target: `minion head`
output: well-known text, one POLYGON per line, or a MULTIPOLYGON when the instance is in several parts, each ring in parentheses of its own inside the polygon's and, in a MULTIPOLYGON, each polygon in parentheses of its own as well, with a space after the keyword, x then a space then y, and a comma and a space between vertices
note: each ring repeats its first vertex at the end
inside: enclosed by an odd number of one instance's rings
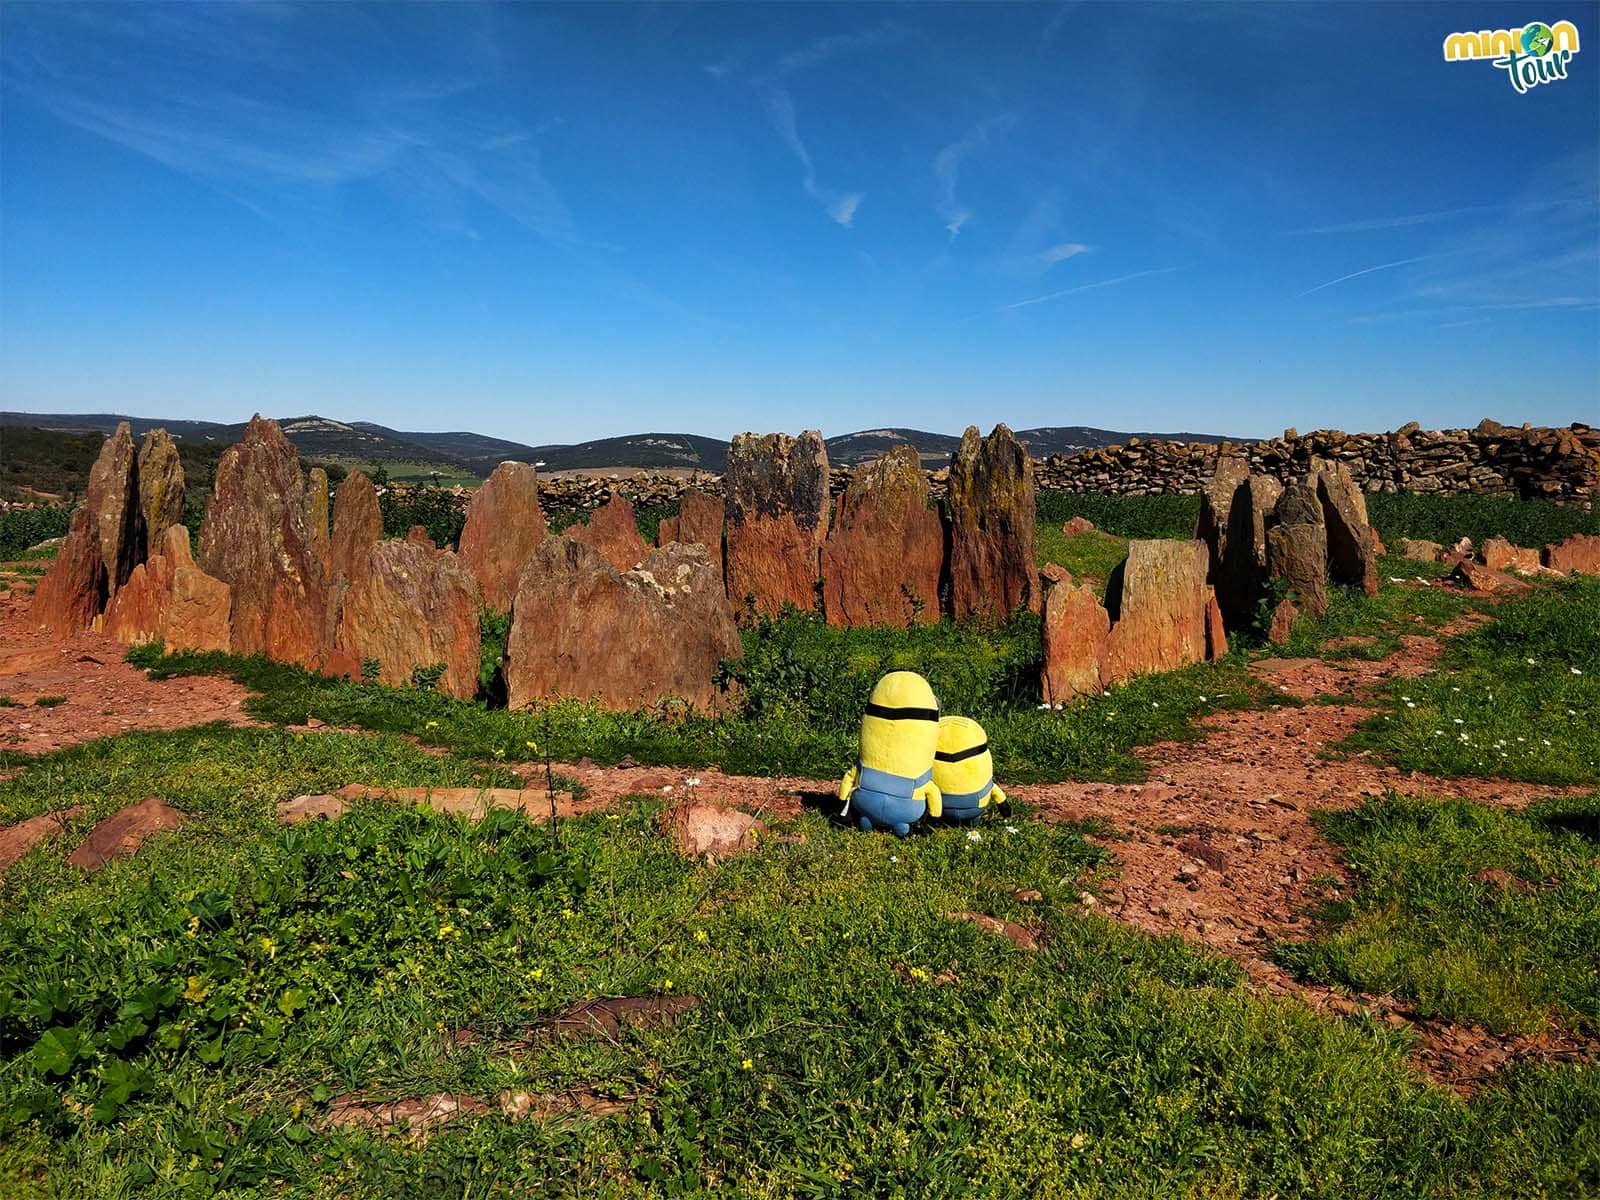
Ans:
POLYGON ((943 795, 947 807, 964 808, 981 808, 987 805, 994 791, 993 762, 985 731, 975 720, 961 716, 945 716, 939 721, 937 747, 933 779, 943 795))
POLYGON ((861 762, 863 766, 907 779, 916 779, 931 769, 938 740, 938 703, 927 680, 914 672, 897 671, 884 676, 873 690, 861 723, 861 762))

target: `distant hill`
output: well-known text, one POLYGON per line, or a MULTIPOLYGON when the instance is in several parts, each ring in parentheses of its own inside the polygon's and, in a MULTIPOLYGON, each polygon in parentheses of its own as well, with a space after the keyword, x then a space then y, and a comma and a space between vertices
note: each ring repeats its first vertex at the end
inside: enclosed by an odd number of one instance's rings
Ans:
MULTIPOLYGON (((430 473, 459 478, 484 478, 501 461, 512 459, 539 464, 548 472, 614 467, 695 469, 721 474, 729 443, 714 438, 686 433, 646 433, 567 444, 530 445, 468 431, 446 432, 400 431, 370 422, 346 423, 315 415, 278 418, 284 433, 304 457, 335 463, 385 463, 394 478, 425 477, 430 473), (401 473, 392 464, 415 464, 401 473)), ((70 435, 111 434, 119 421, 129 420, 137 437, 153 427, 164 427, 177 439, 218 447, 238 441, 245 425, 129 417, 112 414, 35 414, 0 411, 0 427, 30 427, 70 435)), ((959 436, 905 428, 877 428, 826 438, 830 463, 849 467, 873 459, 894 444, 906 443, 916 448, 927 467, 945 466, 959 443, 959 436)), ((1124 433, 1091 427, 1071 426, 1019 430, 1017 436, 1031 455, 1040 458, 1125 442, 1131 437, 1211 443, 1225 439, 1215 434, 1124 433)), ((0 465, 4 465, 5 445, 0 441, 0 465)))

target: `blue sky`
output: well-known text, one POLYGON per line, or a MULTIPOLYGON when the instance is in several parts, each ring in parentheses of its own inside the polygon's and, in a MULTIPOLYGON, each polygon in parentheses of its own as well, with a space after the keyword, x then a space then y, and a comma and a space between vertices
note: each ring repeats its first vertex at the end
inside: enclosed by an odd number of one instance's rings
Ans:
POLYGON ((537 443, 655 429, 727 435, 743 429, 1088 425, 1257 435, 1297 428, 1600 420, 1600 5, 955 5, 71 5, 9 2, 0 8, 0 407, 231 420, 312 412, 412 429, 472 429, 537 443), (1491 64, 1442 61, 1446 33, 1561 19, 1575 22, 1584 41, 1565 78, 1519 95, 1491 64))

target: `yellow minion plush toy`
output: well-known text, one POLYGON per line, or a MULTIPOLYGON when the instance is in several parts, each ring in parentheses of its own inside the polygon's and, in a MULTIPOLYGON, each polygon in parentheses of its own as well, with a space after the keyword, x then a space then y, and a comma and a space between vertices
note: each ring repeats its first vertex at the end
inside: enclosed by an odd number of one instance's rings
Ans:
POLYGON ((927 681, 915 672, 897 671, 884 676, 874 688, 861 723, 860 754, 857 765, 847 772, 838 791, 847 815, 853 807, 862 830, 887 829, 902 837, 926 814, 937 818, 941 812, 940 791, 932 780, 939 730, 938 703, 927 681))
POLYGON ((980 820, 986 807, 1006 805, 1006 795, 994 781, 992 757, 983 728, 974 720, 961 716, 945 716, 939 721, 937 750, 933 767, 933 780, 941 795, 943 816, 957 823, 974 824, 980 820))

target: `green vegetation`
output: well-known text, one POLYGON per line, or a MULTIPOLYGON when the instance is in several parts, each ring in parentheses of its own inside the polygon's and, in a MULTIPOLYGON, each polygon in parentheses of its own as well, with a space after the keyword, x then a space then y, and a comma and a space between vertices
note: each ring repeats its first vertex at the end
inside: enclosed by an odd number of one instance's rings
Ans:
POLYGON ((1040 522, 1036 536, 1036 557, 1039 564, 1056 563, 1067 569, 1076 580, 1092 582, 1097 592, 1103 596, 1111 573, 1127 557, 1127 539, 1098 531, 1075 535, 1064 534, 1058 525, 1040 522))
POLYGON ((1544 500, 1468 495, 1430 495, 1373 493, 1366 497, 1369 517, 1391 549, 1397 549, 1400 537, 1429 540, 1448 545, 1467 535, 1477 544, 1498 534, 1519 546, 1538 547, 1565 539, 1570 533, 1600 533, 1600 512, 1587 513, 1575 506, 1565 506, 1544 500))
POLYGON ((398 689, 315 676, 286 665, 219 654, 162 655, 158 646, 135 648, 128 659, 159 677, 200 673, 227 674, 259 693, 247 703, 252 714, 272 722, 299 723, 313 716, 333 724, 405 733, 479 757, 530 758, 529 740, 558 759, 615 762, 627 754, 640 763, 693 766, 714 763, 733 773, 840 776, 856 754, 861 711, 874 684, 887 670, 910 669, 926 674, 947 711, 978 718, 996 747, 996 768, 1006 780, 1142 778, 1144 767, 1130 752, 1135 746, 1194 736, 1193 720, 1213 710, 1251 705, 1267 692, 1235 659, 1137 679, 1071 709, 1049 712, 1037 703, 1040 648, 1038 617, 1023 613, 998 632, 946 622, 909 629, 839 630, 812 616, 792 615, 744 631, 744 660, 725 666, 725 677, 738 685, 727 709, 715 715, 692 715, 674 703, 631 713, 611 712, 573 700, 519 713, 452 699, 431 689, 398 689))
POLYGON ((1532 594, 1494 606, 1492 622, 1448 641, 1439 671, 1422 678, 1397 680, 1384 686, 1385 710, 1366 721, 1345 747, 1380 751, 1402 769, 1446 776, 1488 776, 1550 784, 1600 784, 1600 741, 1596 714, 1600 714, 1600 579, 1590 577, 1542 587, 1532 594))
POLYGON ((70 524, 71 510, 65 507, 14 509, 0 511, 0 560, 11 561, 21 558, 28 548, 42 541, 65 536, 70 524))
POLYGON ((1533 1034, 1555 1027, 1593 1034, 1600 1023, 1600 794, 1588 798, 1544 801, 1521 813, 1464 802, 1390 797, 1355 810, 1323 814, 1318 821, 1325 834, 1345 848, 1359 882, 1353 895, 1324 912, 1331 930, 1314 941, 1279 947, 1280 960, 1306 977, 1374 993, 1392 993, 1410 999, 1423 1014, 1476 1023, 1494 1030, 1533 1034))
POLYGON ((413 525, 422 525, 438 547, 456 546, 465 523, 466 507, 462 500, 444 487, 432 485, 399 489, 389 487, 390 479, 385 469, 380 465, 370 478, 379 491, 379 504, 385 537, 404 537, 413 525))
POLYGON ((1580 1066, 1512 1067, 1470 1103, 1422 1081, 1407 1062, 1405 1039, 1369 1021, 1322 1018, 1296 1002, 1251 994, 1230 963, 1111 923, 1074 903, 1105 857, 1069 825, 990 825, 976 842, 957 829, 902 841, 847 832, 807 813, 752 855, 712 866, 680 860, 657 832, 650 802, 562 823, 554 834, 505 812, 474 826, 396 806, 362 805, 337 822, 278 828, 273 803, 347 782, 493 782, 493 772, 386 737, 216 728, 165 735, 136 734, 38 759, 0 790, 5 819, 81 801, 94 819, 130 797, 161 794, 190 814, 185 827, 91 877, 65 865, 58 847, 35 850, 11 871, 0 909, 0 1175, 7 1196, 766 1196, 1536 1196, 1580 1193, 1600 1185, 1600 1072, 1580 1066), (418 1142, 329 1129, 324 1116, 334 1095, 555 1093, 576 1088, 633 1101, 628 1113, 604 1119, 514 1122, 491 1114, 418 1142), (562 1040, 529 1031, 569 1004, 598 995, 694 995, 700 1002, 668 1028, 562 1040), (1047 945, 1034 955, 943 914, 977 911, 1028 924, 1047 945), (1039 891, 1041 903, 1019 905, 1015 888, 1039 891))
POLYGON ((1286 656, 1305 657, 1381 659, 1399 650, 1403 636, 1431 633, 1475 608, 1482 608, 1482 602, 1456 591, 1448 591, 1420 582, 1440 579, 1449 569, 1439 564, 1420 564, 1392 556, 1379 559, 1380 588, 1377 597, 1366 597, 1359 589, 1341 586, 1328 588, 1328 606, 1322 618, 1312 619, 1303 615, 1295 621, 1288 643, 1273 652, 1286 656))
MULTIPOLYGON (((636 507, 636 522, 642 537, 648 545, 656 545, 660 521, 678 515, 679 504, 675 501, 636 507)), ((560 534, 575 524, 586 524, 592 514, 592 510, 564 509, 549 514, 547 527, 550 533, 560 534)))
POLYGON ((49 708, 57 707, 67 702, 67 697, 63 695, 40 695, 33 702, 34 707, 49 708))
POLYGON ((1124 496, 1041 491, 1036 498, 1039 524, 1058 528, 1067 520, 1075 516, 1087 517, 1100 530, 1125 538, 1188 538, 1193 536, 1200 509, 1200 497, 1196 495, 1168 495, 1124 496))

